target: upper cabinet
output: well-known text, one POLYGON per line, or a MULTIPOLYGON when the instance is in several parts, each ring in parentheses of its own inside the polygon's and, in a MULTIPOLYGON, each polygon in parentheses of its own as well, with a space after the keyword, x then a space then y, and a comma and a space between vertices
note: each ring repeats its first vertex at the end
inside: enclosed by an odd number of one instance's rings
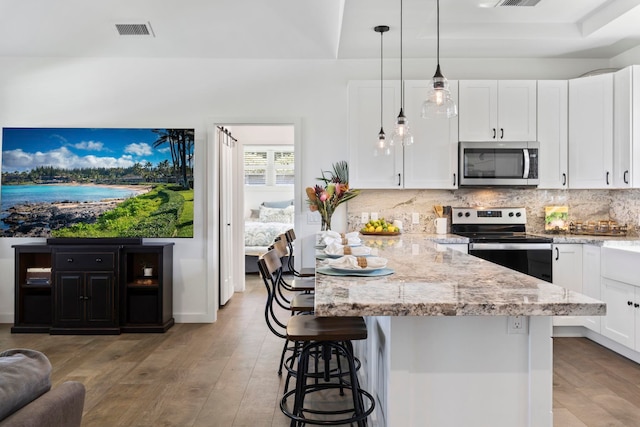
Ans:
POLYGON ((537 136, 540 144, 539 159, 539 183, 538 188, 545 189, 566 189, 568 184, 568 80, 540 80, 537 85, 537 136))
MULTIPOLYGON (((350 187, 364 189, 381 189, 402 188, 403 158, 402 147, 394 147, 390 156, 375 154, 375 147, 381 125, 381 85, 380 80, 369 80, 365 81, 350 81, 349 86, 348 106, 350 187)), ((383 127, 388 141, 392 139, 394 128, 394 122, 400 107, 400 81, 383 81, 383 127)))
POLYGON ((536 80, 460 80, 459 85, 459 140, 466 141, 536 141, 536 80))
MULTIPOLYGON (((405 81, 405 114, 409 120, 409 124, 414 137, 414 144, 404 148, 404 188, 411 189, 455 189, 458 185, 457 169, 458 165, 458 118, 421 118, 422 104, 426 97, 430 80, 421 80, 419 81, 405 81)), ((448 81, 452 97, 457 104, 458 101, 458 81, 448 81)))
MULTIPOLYGON (((405 112, 415 143, 410 146, 395 145, 390 156, 376 154, 374 149, 380 127, 380 81, 350 81, 349 86, 349 149, 350 187, 362 189, 403 189, 407 188, 420 189, 450 189, 457 188, 457 159, 458 119, 421 119, 422 102, 426 99, 428 80, 405 81, 405 112)), ((400 81, 384 81, 383 112, 383 125, 388 142, 393 136, 395 119, 400 110, 400 81)), ((457 81, 450 81, 450 90, 457 103, 458 85, 457 81)))
POLYGON ((569 80, 569 177, 570 187, 574 189, 596 189, 613 188, 613 119, 614 115, 613 88, 614 74, 603 74, 593 76, 569 80))
POLYGON ((640 177, 638 171, 640 163, 640 154, 636 148, 640 146, 640 112, 640 66, 631 66, 614 73, 614 114, 613 137, 613 183, 616 188, 640 188, 640 177))

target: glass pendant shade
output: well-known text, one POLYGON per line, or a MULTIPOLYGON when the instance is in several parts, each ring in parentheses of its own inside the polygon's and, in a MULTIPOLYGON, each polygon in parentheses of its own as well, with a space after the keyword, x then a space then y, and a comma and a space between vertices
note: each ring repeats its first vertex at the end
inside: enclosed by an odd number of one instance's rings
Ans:
POLYGON ((429 85, 426 99, 422 105, 421 118, 452 118, 456 117, 458 113, 456 104, 451 95, 449 88, 449 84, 447 80, 442 74, 440 69, 439 58, 440 47, 439 43, 440 39, 439 8, 439 0, 437 0, 437 12, 436 16, 437 20, 437 66, 436 71, 429 85))
POLYGON ((414 140, 410 130, 409 121, 405 116, 402 107, 396 121, 394 134, 392 139, 393 143, 401 144, 404 146, 408 146, 413 144, 414 140))
POLYGON ((391 150, 392 142, 391 144, 386 140, 386 136, 382 127, 380 129, 377 140, 374 151, 374 156, 384 155, 386 156, 390 156, 392 151, 391 150))
POLYGON ((426 99, 422 105, 422 118, 452 118, 457 116, 457 106, 451 95, 449 88, 449 84, 447 80, 440 72, 440 66, 438 65, 436 73, 430 83, 429 86, 426 99))

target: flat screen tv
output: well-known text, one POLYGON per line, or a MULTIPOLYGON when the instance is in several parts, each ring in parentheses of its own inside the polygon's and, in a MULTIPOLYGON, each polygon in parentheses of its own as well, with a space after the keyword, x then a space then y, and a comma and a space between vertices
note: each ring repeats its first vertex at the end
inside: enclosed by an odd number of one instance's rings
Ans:
POLYGON ((0 199, 0 237, 40 237, 65 239, 82 238, 193 238, 193 169, 194 129, 98 128, 12 128, 2 129, 2 153, 0 199))

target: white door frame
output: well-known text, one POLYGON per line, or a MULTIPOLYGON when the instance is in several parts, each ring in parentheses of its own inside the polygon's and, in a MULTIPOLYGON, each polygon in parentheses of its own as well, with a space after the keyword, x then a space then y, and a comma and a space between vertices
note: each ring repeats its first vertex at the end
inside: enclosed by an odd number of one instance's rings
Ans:
MULTIPOLYGON (((219 177, 217 167, 219 163, 219 152, 216 145, 217 144, 215 131, 217 126, 225 127, 259 125, 292 125, 294 129, 294 148, 296 159, 294 179, 294 187, 295 211, 294 228, 299 229, 299 216, 303 211, 304 198, 296 197, 301 194, 301 177, 300 168, 302 156, 302 134, 301 119, 297 117, 214 117, 208 120, 208 142, 206 176, 206 183, 207 193, 205 199, 207 203, 205 225, 207 240, 206 249, 207 271, 207 303, 208 311, 207 316, 214 323, 217 319, 217 313, 219 305, 219 265, 220 255, 218 226, 219 222, 219 177)), ((234 265, 234 276, 243 280, 240 288, 244 291, 244 254, 243 252, 234 265)), ((242 227, 236 227, 235 241, 243 242, 242 227)), ((243 195, 244 191, 243 185, 238 185, 234 190, 234 194, 243 195)), ((238 212, 242 212, 243 197, 237 199, 239 207, 238 212)), ((242 183, 242 179, 238 180, 242 183)))

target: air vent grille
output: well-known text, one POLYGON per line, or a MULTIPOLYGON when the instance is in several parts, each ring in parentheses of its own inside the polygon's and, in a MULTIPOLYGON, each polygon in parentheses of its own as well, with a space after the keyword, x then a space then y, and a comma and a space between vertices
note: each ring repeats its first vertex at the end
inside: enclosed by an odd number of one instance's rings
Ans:
POLYGON ((148 35, 154 36, 153 32, 149 24, 116 24, 116 28, 120 36, 121 35, 150 36, 148 35))
POLYGON ((502 0, 497 3, 495 7, 529 7, 534 6, 538 4, 540 0, 502 0))

